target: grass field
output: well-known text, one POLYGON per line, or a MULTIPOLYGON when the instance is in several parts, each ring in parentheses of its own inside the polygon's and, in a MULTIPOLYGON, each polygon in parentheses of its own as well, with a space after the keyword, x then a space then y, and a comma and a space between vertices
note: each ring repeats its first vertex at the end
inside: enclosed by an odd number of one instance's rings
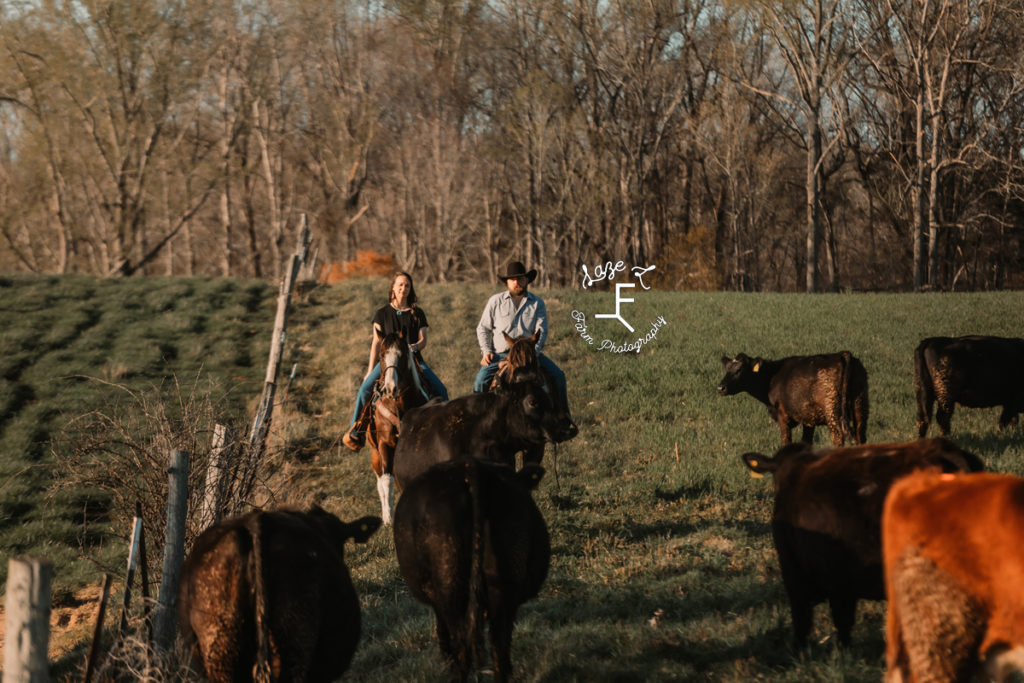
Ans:
MULTIPOLYGON (((788 610, 769 532, 771 479, 750 479, 738 456, 747 451, 774 452, 780 440, 764 406, 748 396, 719 397, 720 357, 741 352, 769 357, 850 349, 869 372, 871 407, 868 441, 906 440, 915 437, 912 350, 924 336, 978 333, 1019 337, 1024 293, 792 295, 635 291, 623 310, 641 336, 660 315, 667 323, 639 353, 616 354, 594 348, 606 337, 629 341, 620 323, 592 317, 615 309, 610 292, 540 291, 548 303, 551 331, 546 352, 566 371, 579 437, 544 456, 548 473, 535 496, 551 530, 554 557, 542 595, 521 609, 512 647, 517 679, 542 681, 745 680, 880 680, 884 651, 884 604, 862 603, 851 650, 838 652, 824 605, 819 608, 814 644, 807 652, 791 652, 788 610), (593 347, 574 329, 573 310, 585 312, 593 347)), ((273 313, 273 289, 256 283, 209 280, 139 281, 9 278, 0 283, 0 345, 5 381, 0 409, 0 541, 5 552, 49 553, 66 585, 97 581, 101 567, 125 553, 120 533, 104 528, 104 516, 82 520, 89 492, 72 501, 48 496, 45 486, 63 457, 50 446, 63 422, 92 404, 114 406, 119 391, 101 382, 65 379, 85 374, 140 386, 158 384, 167 376, 194 376, 200 367, 236 410, 249 410, 258 395, 273 313)), ((380 512, 367 449, 355 455, 339 446, 367 360, 370 316, 386 300, 386 280, 357 280, 298 294, 291 316, 284 368, 299 367, 275 414, 275 454, 268 481, 279 501, 317 502, 346 519, 380 512)), ((363 637, 350 674, 355 681, 438 680, 445 674, 433 634, 433 614, 409 596, 398 574, 391 535, 385 531, 346 553, 363 603, 363 637)), ((423 354, 454 396, 469 392, 479 359, 473 328, 492 285, 422 285, 417 293, 430 321, 430 341, 423 354)), ((993 470, 1024 474, 1024 427, 997 433, 998 410, 958 410, 953 419, 953 440, 982 456, 993 470)), ((827 444, 827 431, 819 428, 816 442, 827 444)))

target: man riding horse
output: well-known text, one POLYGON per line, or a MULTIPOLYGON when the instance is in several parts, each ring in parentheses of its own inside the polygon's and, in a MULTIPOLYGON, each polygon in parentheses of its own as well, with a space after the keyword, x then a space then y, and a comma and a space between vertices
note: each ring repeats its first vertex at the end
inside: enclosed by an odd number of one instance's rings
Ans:
POLYGON ((476 329, 481 355, 480 368, 474 383, 474 392, 480 393, 488 390, 501 362, 508 354, 511 343, 507 340, 523 337, 536 337, 534 346, 540 367, 553 386, 554 394, 553 399, 558 409, 563 410, 566 417, 570 417, 565 374, 550 358, 541 353, 548 331, 546 306, 543 299, 528 291, 528 286, 537 277, 536 269, 526 270, 524 264, 518 261, 508 263, 504 272, 498 275, 498 279, 506 284, 506 291, 494 295, 488 300, 476 329))

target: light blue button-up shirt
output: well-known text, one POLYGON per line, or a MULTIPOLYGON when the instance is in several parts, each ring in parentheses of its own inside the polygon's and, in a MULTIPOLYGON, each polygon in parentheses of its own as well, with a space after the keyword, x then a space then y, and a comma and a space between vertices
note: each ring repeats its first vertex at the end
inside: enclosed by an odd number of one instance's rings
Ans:
POLYGON ((541 350, 546 340, 547 332, 547 320, 546 305, 542 299, 528 291, 521 301, 518 310, 514 305, 511 294, 506 291, 494 295, 488 300, 477 327, 477 337, 482 356, 491 353, 505 353, 509 348, 502 335, 503 331, 513 338, 532 335, 539 330, 540 336, 536 346, 537 351, 541 350))

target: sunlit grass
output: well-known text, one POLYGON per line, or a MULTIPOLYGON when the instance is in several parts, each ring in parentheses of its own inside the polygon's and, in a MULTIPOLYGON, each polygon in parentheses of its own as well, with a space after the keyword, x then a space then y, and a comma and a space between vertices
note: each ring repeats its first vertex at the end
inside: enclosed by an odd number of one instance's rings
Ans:
MULTIPOLYGON (((553 554, 549 577, 539 597, 521 608, 512 650, 517 679, 530 681, 673 680, 879 681, 884 657, 884 605, 863 602, 850 651, 837 651, 827 610, 818 607, 813 646, 805 653, 791 652, 789 614, 770 537, 771 479, 750 480, 738 457, 746 451, 774 452, 780 439, 765 407, 747 395, 719 397, 720 357, 741 352, 769 358, 849 349, 863 361, 870 375, 869 441, 909 440, 915 436, 912 350, 924 336, 979 333, 1018 337, 1024 293, 819 295, 636 292, 624 310, 640 332, 660 315, 668 322, 638 355, 596 351, 575 330, 572 310, 585 311, 593 338, 627 338, 616 322, 592 318, 612 309, 612 293, 539 289, 549 305, 550 333, 546 352, 566 371, 579 437, 546 453, 547 475, 535 496, 551 531, 553 554)), ((99 563, 116 567, 124 549, 96 531, 103 522, 89 518, 88 496, 48 500, 43 493, 52 471, 51 438, 69 418, 98 406, 113 407, 114 389, 80 375, 139 386, 206 372, 245 411, 259 394, 273 317, 274 289, 266 284, 223 280, 119 280, 15 277, 3 280, 0 317, 0 541, 6 549, 53 554, 64 586, 96 580, 99 563)), ((279 502, 317 502, 348 520, 380 511, 368 451, 353 454, 339 445, 368 361, 371 315, 386 299, 387 279, 358 279, 327 287, 304 288, 295 296, 281 372, 298 372, 279 389, 274 435, 282 454, 271 466, 279 502)), ((445 676, 429 610, 411 598, 398 573, 390 532, 384 529, 363 546, 348 546, 345 553, 363 602, 363 636, 350 676, 354 681, 439 680, 445 676)), ((499 285, 453 284, 417 286, 431 325, 425 358, 455 397, 469 392, 480 360, 474 329, 485 300, 499 285)), ((992 469, 1024 474, 1024 427, 997 432, 998 409, 955 411, 952 438, 982 456, 992 469)), ((816 443, 828 444, 827 430, 818 429, 816 443)))

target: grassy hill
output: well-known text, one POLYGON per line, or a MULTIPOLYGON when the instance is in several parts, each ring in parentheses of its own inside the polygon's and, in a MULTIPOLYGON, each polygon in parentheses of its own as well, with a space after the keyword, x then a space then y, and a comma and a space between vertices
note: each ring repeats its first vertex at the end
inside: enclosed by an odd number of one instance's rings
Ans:
MULTIPOLYGON (((565 370, 580 435, 544 457, 548 473, 536 496, 552 533, 552 567, 541 596, 521 609, 512 656, 521 680, 879 680, 884 659, 884 605, 862 603, 851 651, 837 652, 825 608, 819 606, 815 645, 805 654, 789 651, 790 620, 769 531, 771 479, 750 480, 738 457, 746 451, 774 452, 780 440, 765 408, 750 396, 717 397, 721 356, 741 352, 768 357, 849 349, 862 359, 869 373, 871 404, 868 441, 908 440, 915 436, 912 350, 925 335, 978 333, 1019 336, 1023 293, 892 295, 756 295, 635 291, 622 311, 637 329, 632 337, 616 322, 593 317, 615 310, 610 292, 540 290, 548 303, 551 331, 546 351, 565 370), (659 316, 667 322, 639 353, 613 353, 596 348, 606 336, 621 344, 644 334, 659 316), (574 326, 573 310, 584 312, 591 346, 574 326)), ((0 283, 0 548, 53 556, 61 587, 97 581, 103 566, 122 567, 127 531, 104 525, 118 501, 49 487, 61 474, 69 420, 97 406, 115 414, 139 409, 122 387, 171 397, 204 392, 227 420, 250 417, 260 390, 273 315, 274 289, 264 284, 222 280, 107 280, 9 277, 0 283)), ((266 484, 277 502, 317 502, 346 519, 380 512, 367 449, 355 455, 339 446, 367 360, 371 314, 386 298, 388 281, 371 278, 311 289, 295 297, 283 368, 297 367, 295 379, 280 394, 266 484)), ((346 552, 363 604, 363 636, 351 677, 366 681, 441 679, 443 674, 430 612, 410 597, 399 577, 389 532, 346 552)), ((497 285, 423 285, 417 290, 430 321, 430 341, 423 354, 454 396, 469 392, 479 359, 473 328, 483 304, 497 285)), ((998 410, 958 410, 953 419, 953 439, 982 456, 994 470, 1024 473, 1024 427, 997 433, 998 410)), ((826 430, 818 429, 817 443, 828 443, 826 430)))

